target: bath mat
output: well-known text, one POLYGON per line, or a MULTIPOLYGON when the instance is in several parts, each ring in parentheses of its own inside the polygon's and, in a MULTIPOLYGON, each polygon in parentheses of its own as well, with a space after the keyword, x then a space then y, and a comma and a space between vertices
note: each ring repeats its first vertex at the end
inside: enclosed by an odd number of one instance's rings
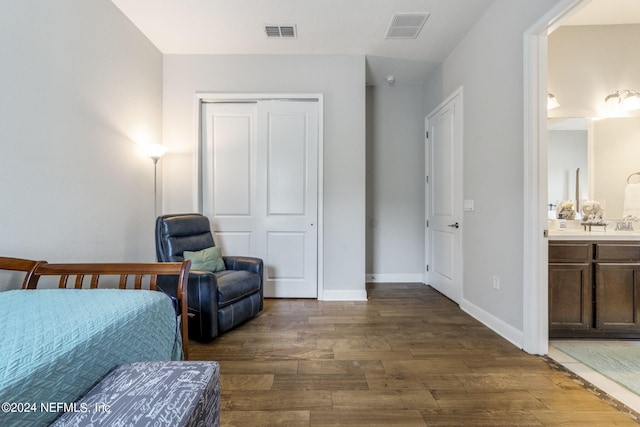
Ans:
POLYGON ((578 345, 572 343, 566 344, 554 344, 554 347, 633 392, 640 395, 640 342, 613 342, 611 343, 599 341, 592 344, 587 343, 578 345))

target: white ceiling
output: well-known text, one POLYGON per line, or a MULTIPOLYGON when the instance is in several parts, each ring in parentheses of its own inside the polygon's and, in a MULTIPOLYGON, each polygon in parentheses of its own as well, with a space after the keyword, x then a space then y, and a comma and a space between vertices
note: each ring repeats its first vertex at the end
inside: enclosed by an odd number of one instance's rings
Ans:
POLYGON ((410 84, 422 84, 427 74, 442 62, 494 0, 182 0, 111 0, 115 5, 137 26, 163 54, 359 54, 367 56, 369 84, 380 84, 388 74, 395 74, 397 85, 410 84), (417 39, 384 39, 394 13, 417 13, 430 13, 429 17, 417 39), (277 25, 296 25, 298 37, 294 39, 273 39, 265 37, 264 26, 268 24, 277 25))
MULTIPOLYGON (((150 40, 164 54, 361 54, 367 56, 367 81, 371 84, 383 84, 386 75, 394 74, 398 85, 422 84, 430 72, 442 62, 494 0, 111 0, 150 40), (394 13, 408 13, 427 12, 430 16, 418 38, 389 40, 384 37, 394 13), (295 24, 299 35, 296 39, 268 39, 263 31, 266 24, 285 25, 295 24)), ((640 23, 640 0, 591 0, 588 4, 568 19, 562 25, 599 25, 640 23)))

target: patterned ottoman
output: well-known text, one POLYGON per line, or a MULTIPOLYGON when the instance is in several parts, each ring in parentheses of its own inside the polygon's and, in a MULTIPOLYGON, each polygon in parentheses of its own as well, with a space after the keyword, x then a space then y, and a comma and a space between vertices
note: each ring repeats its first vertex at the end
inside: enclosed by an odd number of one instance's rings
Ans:
POLYGON ((143 362, 119 366, 110 373, 51 425, 57 427, 88 426, 219 426, 220 398, 219 366, 217 362, 204 362, 177 361, 173 362, 143 362))

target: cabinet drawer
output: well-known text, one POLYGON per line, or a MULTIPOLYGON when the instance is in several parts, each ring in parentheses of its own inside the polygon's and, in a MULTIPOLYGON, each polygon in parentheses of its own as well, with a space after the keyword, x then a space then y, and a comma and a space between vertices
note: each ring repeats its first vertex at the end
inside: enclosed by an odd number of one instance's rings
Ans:
POLYGON ((640 261, 640 245, 636 244, 629 244, 617 243, 613 244, 603 243, 596 243, 596 259, 599 261, 640 261))
POLYGON ((549 262, 590 262, 592 258, 591 252, 592 244, 587 242, 574 243, 556 242, 550 242, 549 247, 549 262))

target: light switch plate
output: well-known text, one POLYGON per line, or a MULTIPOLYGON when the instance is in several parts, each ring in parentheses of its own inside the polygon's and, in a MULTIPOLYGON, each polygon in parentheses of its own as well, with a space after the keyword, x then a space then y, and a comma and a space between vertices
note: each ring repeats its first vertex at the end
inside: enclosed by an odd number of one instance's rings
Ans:
POLYGON ((474 200, 470 199, 468 199, 463 201, 463 207, 464 211, 474 211, 474 200))

